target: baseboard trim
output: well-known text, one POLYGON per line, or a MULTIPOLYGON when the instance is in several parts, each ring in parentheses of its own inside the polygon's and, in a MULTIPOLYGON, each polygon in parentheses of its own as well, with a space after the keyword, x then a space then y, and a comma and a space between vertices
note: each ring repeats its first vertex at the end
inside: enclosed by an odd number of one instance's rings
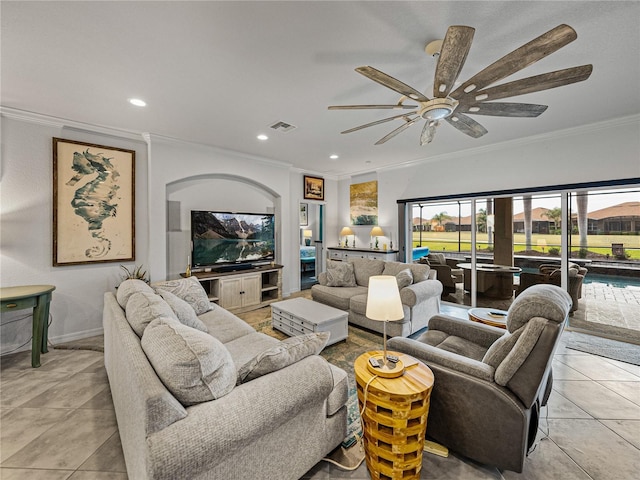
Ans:
MULTIPOLYGON (((49 336, 48 341, 49 345, 56 345, 99 335, 103 335, 104 331, 102 327, 99 328, 57 336, 49 336)), ((2 356, 31 350, 32 341, 30 338, 27 344, 21 346, 18 344, 7 345, 3 348, 4 352, 0 352, 0 356, 2 356)))
POLYGON ((66 343, 73 341, 91 337, 105 334, 102 327, 96 329, 81 331, 83 332, 76 332, 69 334, 52 337, 49 337, 49 343, 53 345, 57 344, 66 343))

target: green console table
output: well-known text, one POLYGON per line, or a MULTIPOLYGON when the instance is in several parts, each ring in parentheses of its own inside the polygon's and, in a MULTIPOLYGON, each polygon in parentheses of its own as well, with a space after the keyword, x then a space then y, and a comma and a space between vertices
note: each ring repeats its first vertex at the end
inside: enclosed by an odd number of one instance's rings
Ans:
POLYGON ((33 308, 32 347, 32 367, 36 368, 40 366, 40 353, 44 353, 48 352, 47 346, 49 309, 52 293, 56 287, 51 285, 28 285, 22 286, 0 288, 0 292, 1 312, 33 308))

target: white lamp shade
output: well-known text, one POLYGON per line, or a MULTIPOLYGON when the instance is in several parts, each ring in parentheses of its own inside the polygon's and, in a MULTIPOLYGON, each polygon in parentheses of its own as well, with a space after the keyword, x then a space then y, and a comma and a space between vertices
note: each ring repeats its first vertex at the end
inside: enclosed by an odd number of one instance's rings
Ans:
POLYGON ((404 318, 404 313, 400 297, 396 276, 382 275, 380 276, 371 276, 369 282, 366 313, 366 317, 372 320, 383 321, 394 321, 404 318))
POLYGON ((377 226, 374 226, 371 231, 370 234, 370 236, 384 236, 384 233, 381 227, 377 226))
POLYGON ((311 238, 312 236, 312 230, 308 229, 304 229, 306 230, 303 230, 303 236, 306 238, 311 238))
POLYGON ((340 233, 340 237, 341 236, 353 235, 354 234, 350 227, 343 227, 340 233))

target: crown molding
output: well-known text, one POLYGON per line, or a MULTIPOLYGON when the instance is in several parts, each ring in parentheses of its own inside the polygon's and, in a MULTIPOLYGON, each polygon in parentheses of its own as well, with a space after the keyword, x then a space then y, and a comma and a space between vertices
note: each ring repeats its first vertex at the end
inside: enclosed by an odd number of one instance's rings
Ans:
POLYGON ((454 152, 421 159, 411 160, 393 165, 381 167, 374 170, 364 170, 342 175, 338 178, 341 180, 368 173, 390 171, 407 167, 455 159, 466 156, 484 153, 488 153, 550 141, 580 135, 594 133, 600 134, 603 129, 607 129, 640 123, 640 114, 635 114, 595 123, 548 133, 531 136, 494 144, 462 150, 454 152))
POLYGON ((333 174, 329 174, 315 171, 307 169, 303 169, 298 167, 291 167, 291 172, 297 173, 302 175, 306 175, 320 177, 326 180, 338 181, 340 178, 340 176, 333 174))
POLYGON ((517 139, 459 151, 432 157, 428 159, 413 160, 386 167, 382 167, 377 171, 392 170, 408 166, 439 161, 455 159, 464 156, 484 153, 488 153, 545 142, 553 140, 591 133, 601 133, 603 129, 626 125, 640 122, 640 115, 635 115, 627 116, 572 128, 517 139))
POLYGON ((148 144, 152 149, 154 141, 161 142, 166 144, 187 145, 215 152, 222 155, 234 157, 249 160, 256 162, 289 169, 292 167, 292 164, 285 162, 272 159, 266 157, 262 157, 245 153, 212 145, 185 140, 173 137, 146 132, 142 134, 143 137, 148 144))
POLYGON ((150 148, 154 140, 169 143, 184 145, 189 145, 209 149, 224 155, 237 157, 284 168, 291 168, 291 164, 262 157, 255 156, 236 151, 224 149, 219 147, 183 140, 180 139, 147 132, 138 132, 99 125, 85 123, 22 110, 4 106, 0 106, 0 115, 3 117, 40 125, 61 129, 67 128, 94 134, 96 133, 121 138, 125 138, 143 142, 150 148))
POLYGON ((121 138, 144 142, 142 134, 138 132, 101 125, 95 125, 52 116, 22 110, 4 106, 0 106, 0 115, 3 117, 26 122, 60 129, 67 128, 94 134, 96 133, 121 138))

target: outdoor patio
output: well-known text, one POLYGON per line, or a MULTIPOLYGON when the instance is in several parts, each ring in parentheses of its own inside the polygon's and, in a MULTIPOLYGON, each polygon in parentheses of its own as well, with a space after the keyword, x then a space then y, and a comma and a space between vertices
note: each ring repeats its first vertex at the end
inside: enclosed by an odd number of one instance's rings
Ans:
MULTIPOLYGON (((624 341, 640 344, 640 286, 628 286, 624 288, 617 287, 597 282, 583 284, 579 307, 569 319, 569 327, 576 330, 583 331, 624 341)), ((508 309, 513 299, 493 299, 477 295, 477 306, 504 310, 508 309)), ((471 306, 471 298, 469 293, 463 291, 462 284, 458 284, 456 292, 443 298, 443 302, 471 306)))

